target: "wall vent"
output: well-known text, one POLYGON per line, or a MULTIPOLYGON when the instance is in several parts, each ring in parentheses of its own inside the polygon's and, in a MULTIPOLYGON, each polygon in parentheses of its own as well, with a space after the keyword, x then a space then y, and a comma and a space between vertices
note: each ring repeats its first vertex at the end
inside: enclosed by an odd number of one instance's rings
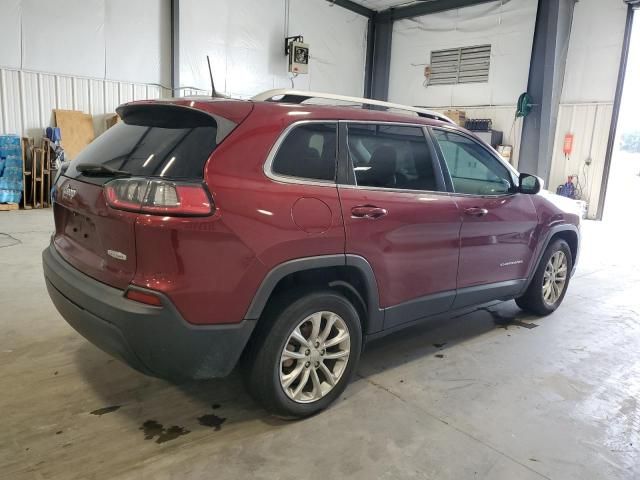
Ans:
POLYGON ((478 46, 474 46, 432 51, 431 54, 430 75, 428 79, 427 85, 447 85, 473 83, 484 83, 488 82, 489 76, 491 49, 491 45, 482 45, 478 46))

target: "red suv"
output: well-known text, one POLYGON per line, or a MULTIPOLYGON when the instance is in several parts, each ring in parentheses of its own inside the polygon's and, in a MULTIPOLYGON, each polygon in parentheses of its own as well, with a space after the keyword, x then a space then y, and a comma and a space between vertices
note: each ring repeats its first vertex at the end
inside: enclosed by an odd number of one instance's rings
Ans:
POLYGON ((340 395, 355 370, 364 342, 432 317, 499 299, 515 299, 519 306, 542 316, 555 310, 563 300, 579 252, 579 217, 561 197, 542 192, 539 178, 519 173, 479 139, 435 112, 368 100, 324 95, 332 99, 372 104, 375 109, 303 104, 317 93, 272 90, 250 101, 211 99, 179 99, 130 103, 117 108, 122 121, 92 142, 57 179, 54 189, 55 233, 42 255, 47 287, 55 306, 72 327, 97 346, 145 373, 171 379, 224 377, 240 362, 251 393, 269 409, 284 416, 306 416, 324 408, 340 395), (410 110, 413 115, 381 111, 382 106, 410 110))

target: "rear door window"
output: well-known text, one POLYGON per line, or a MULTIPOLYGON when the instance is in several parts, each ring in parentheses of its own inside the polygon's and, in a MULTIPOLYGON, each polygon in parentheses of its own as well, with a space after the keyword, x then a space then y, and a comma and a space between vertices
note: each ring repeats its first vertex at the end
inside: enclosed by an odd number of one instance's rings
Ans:
MULTIPOLYGON (((130 105, 118 110, 122 120, 97 138, 81 152, 71 164, 65 175, 72 178, 84 176, 74 168, 79 164, 96 164, 127 172, 133 176, 154 177, 185 180, 202 180, 206 162, 219 143, 235 128, 236 124, 224 118, 193 109, 174 105, 152 104, 154 105, 130 105)), ((96 183, 103 183, 107 178, 96 176, 85 176, 83 180, 96 183)))
POLYGON ((288 134, 278 149, 275 157, 271 166, 271 170, 274 174, 279 175, 319 181, 334 182, 335 178, 337 153, 337 124, 330 122, 324 123, 308 123, 295 126, 288 134))
POLYGON ((367 124, 349 123, 348 128, 347 145, 356 184, 362 186, 412 190, 431 191, 441 190, 436 173, 432 154, 421 127, 383 124, 367 124))

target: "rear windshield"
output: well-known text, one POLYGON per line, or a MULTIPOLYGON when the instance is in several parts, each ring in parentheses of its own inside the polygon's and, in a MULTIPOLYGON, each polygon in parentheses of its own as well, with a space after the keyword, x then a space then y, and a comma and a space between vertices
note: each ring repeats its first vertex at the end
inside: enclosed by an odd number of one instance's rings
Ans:
POLYGON ((159 177, 170 179, 202 179, 205 163, 218 144, 235 128, 236 124, 222 117, 214 116, 195 109, 173 105, 153 104, 151 105, 133 105, 121 107, 118 111, 122 120, 98 137, 81 152, 71 163, 65 175, 72 178, 84 177, 83 180, 95 183, 103 183, 107 178, 91 175, 84 175, 74 167, 80 164, 95 164, 126 172, 134 176, 159 177))

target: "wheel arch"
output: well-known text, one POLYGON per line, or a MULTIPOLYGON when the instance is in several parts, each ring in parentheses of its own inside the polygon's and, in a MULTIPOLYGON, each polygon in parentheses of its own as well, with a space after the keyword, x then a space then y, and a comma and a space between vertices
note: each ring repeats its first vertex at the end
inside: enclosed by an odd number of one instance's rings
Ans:
POLYGON ((379 307, 378 288, 372 268, 365 258, 355 255, 338 254, 294 259, 278 265, 267 274, 260 285, 245 315, 246 319, 258 320, 266 309, 274 299, 286 297, 287 293, 294 292, 298 294, 320 288, 329 288, 345 295, 354 305, 360 314, 363 332, 363 336, 383 329, 384 313, 379 307))
POLYGON ((571 253, 572 257, 572 265, 575 265, 578 256, 579 240, 577 230, 568 229, 566 230, 561 230, 553 234, 548 243, 549 244, 557 239, 562 239, 566 241, 570 248, 571 253))
POLYGON ((526 291, 533 278, 538 268, 543 255, 547 248, 551 243, 553 241, 560 238, 566 241, 569 245, 571 251, 573 268, 571 273, 571 277, 573 275, 578 258, 580 245, 580 237, 578 227, 572 224, 564 224, 560 225, 556 225, 550 228, 546 235, 543 243, 537 254, 537 257, 534 264, 533 264, 522 292, 526 291))

